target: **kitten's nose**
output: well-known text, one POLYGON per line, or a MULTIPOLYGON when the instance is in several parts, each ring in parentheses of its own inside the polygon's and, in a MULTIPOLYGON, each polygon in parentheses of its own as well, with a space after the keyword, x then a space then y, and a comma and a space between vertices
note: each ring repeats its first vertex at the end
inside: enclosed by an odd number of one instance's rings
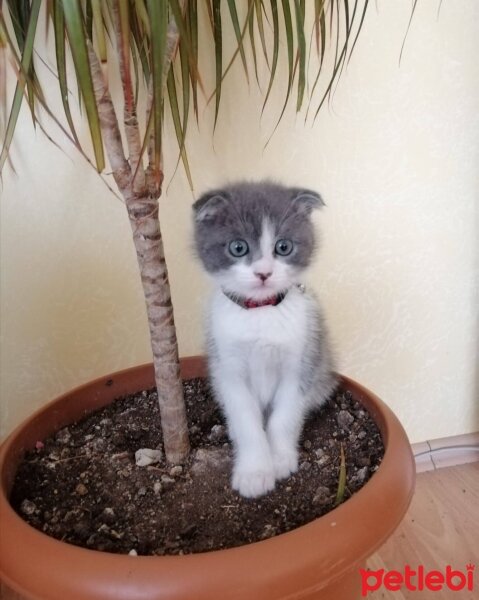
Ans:
POLYGON ((272 274, 271 272, 265 273, 255 272, 255 275, 263 282, 265 282, 272 274))

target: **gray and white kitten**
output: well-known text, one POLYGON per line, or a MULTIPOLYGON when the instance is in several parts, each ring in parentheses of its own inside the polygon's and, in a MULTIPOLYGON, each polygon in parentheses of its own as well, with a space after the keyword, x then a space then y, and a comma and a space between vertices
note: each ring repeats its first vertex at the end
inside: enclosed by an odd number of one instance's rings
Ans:
POLYGON ((210 373, 214 392, 224 411, 235 450, 232 486, 244 497, 257 497, 273 489, 276 481, 287 477, 298 469, 298 442, 305 417, 309 410, 322 404, 331 394, 336 384, 327 334, 322 313, 315 297, 301 285, 301 276, 310 263, 315 249, 314 229, 310 217, 312 211, 324 204, 317 193, 299 188, 289 188, 269 182, 239 183, 205 193, 194 205, 196 251, 216 285, 209 309, 207 334, 210 373))

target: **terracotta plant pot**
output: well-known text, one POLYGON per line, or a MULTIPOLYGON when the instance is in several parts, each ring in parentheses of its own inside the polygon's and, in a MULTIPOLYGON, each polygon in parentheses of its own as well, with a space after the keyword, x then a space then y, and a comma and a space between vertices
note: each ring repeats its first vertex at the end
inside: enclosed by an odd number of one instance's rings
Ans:
MULTIPOLYGON (((154 386, 153 367, 145 365, 116 373, 84 385, 51 402, 18 427, 3 444, 0 455, 1 490, 0 495, 0 576, 4 584, 19 594, 10 597, 44 600, 277 600, 281 599, 354 600, 360 597, 360 567, 364 567, 366 560, 392 533, 403 518, 413 494, 415 468, 409 443, 404 430, 391 410, 373 394, 348 378, 342 377, 342 384, 369 410, 380 429, 386 449, 382 464, 368 483, 350 499, 331 512, 300 528, 267 540, 231 549, 183 556, 157 557, 134 557, 85 549, 53 539, 27 524, 11 508, 8 499, 17 467, 25 451, 54 432, 109 403, 116 397, 154 386)), ((205 375, 204 360, 200 357, 182 359, 182 377, 187 378, 205 375)))

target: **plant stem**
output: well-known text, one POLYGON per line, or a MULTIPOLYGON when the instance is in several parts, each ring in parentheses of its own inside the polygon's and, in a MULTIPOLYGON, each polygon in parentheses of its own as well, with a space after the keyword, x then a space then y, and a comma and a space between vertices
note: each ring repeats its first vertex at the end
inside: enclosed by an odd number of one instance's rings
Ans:
POLYGON ((161 192, 161 185, 157 187, 157 193, 153 194, 144 187, 138 189, 133 181, 134 173, 124 153, 118 122, 110 94, 103 77, 100 64, 90 43, 88 49, 92 76, 104 143, 113 172, 113 176, 125 200, 130 221, 145 298, 149 325, 166 458, 171 463, 176 464, 184 461, 189 451, 188 433, 185 407, 179 369, 178 349, 169 282, 158 215, 158 198, 161 192))
POLYGON ((170 289, 158 214, 158 200, 149 196, 145 198, 133 196, 127 201, 127 205, 146 303, 159 401, 166 459, 171 463, 176 464, 184 461, 189 451, 189 445, 185 406, 179 368, 178 348, 170 289))

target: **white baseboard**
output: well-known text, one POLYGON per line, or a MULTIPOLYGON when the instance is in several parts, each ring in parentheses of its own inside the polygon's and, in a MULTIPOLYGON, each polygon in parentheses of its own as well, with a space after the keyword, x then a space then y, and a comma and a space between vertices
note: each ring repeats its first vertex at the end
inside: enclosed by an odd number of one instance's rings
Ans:
POLYGON ((418 473, 435 469, 479 461, 479 432, 474 433, 454 436, 412 444, 412 449, 415 456, 416 464, 416 470, 418 473))

